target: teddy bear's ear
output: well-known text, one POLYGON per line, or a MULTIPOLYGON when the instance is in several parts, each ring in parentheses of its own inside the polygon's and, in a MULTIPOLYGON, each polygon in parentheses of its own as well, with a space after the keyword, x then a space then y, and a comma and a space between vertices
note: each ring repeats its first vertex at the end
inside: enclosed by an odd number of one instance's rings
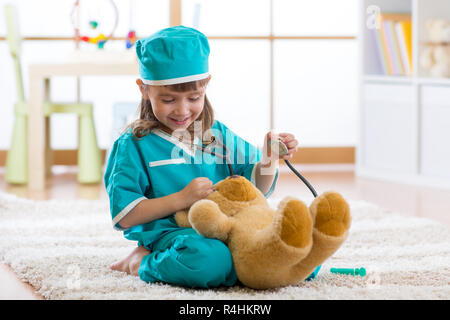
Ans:
POLYGON ((216 190, 220 192, 221 195, 229 200, 234 201, 251 201, 257 197, 257 190, 255 186, 249 181, 245 177, 239 176, 232 176, 227 178, 219 185, 217 185, 216 190))

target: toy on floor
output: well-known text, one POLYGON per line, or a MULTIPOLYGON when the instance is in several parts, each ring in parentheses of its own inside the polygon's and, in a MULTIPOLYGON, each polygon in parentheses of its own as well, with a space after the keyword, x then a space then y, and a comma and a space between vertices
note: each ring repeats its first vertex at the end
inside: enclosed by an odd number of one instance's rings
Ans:
POLYGON ((230 176, 214 185, 214 192, 204 199, 197 201, 190 208, 175 213, 175 219, 180 227, 192 227, 200 234, 206 237, 219 239, 229 246, 237 276, 241 283, 249 287, 257 289, 272 288, 296 284, 305 279, 321 264, 337 251, 347 236, 351 221, 349 206, 340 194, 335 192, 326 192, 317 197, 308 208, 302 201, 293 197, 285 197, 278 205, 276 210, 272 209, 264 196, 249 180, 241 176, 230 176))
POLYGON ((343 274, 356 276, 360 275, 358 276, 364 277, 366 274, 366 269, 364 268, 331 268, 330 271, 332 273, 339 274, 343 274))

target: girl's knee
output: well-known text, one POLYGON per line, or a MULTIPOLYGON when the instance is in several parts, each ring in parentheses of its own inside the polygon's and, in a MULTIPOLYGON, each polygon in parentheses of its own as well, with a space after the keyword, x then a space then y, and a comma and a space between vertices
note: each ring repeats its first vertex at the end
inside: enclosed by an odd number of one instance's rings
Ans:
POLYGON ((227 273, 233 269, 233 263, 231 253, 227 246, 219 240, 212 239, 208 239, 210 243, 209 244, 209 251, 210 252, 206 251, 207 255, 203 264, 204 268, 213 269, 219 272, 223 272, 227 273))
POLYGON ((185 242, 184 248, 180 252, 179 260, 190 270, 186 276, 191 277, 192 286, 205 287, 214 287, 222 285, 232 286, 236 281, 236 277, 231 254, 227 246, 219 240, 203 238, 194 238, 185 242))

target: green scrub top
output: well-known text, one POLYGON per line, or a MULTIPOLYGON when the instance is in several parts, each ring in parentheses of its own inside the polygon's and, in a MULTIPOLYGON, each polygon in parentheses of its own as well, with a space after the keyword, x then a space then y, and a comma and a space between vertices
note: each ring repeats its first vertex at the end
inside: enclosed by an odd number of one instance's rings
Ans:
MULTIPOLYGON (((125 238, 136 241, 150 249, 153 242, 168 232, 179 230, 173 215, 144 224, 125 229, 121 227, 120 220, 124 217, 142 200, 163 197, 180 191, 196 177, 207 177, 215 184, 230 175, 228 167, 225 160, 219 156, 215 156, 194 147, 182 143, 176 138, 162 130, 155 129, 139 140, 134 139, 130 130, 121 135, 114 143, 110 155, 105 173, 104 180, 110 203, 110 209, 113 225, 117 229, 123 231, 125 238)), ((234 174, 244 176, 255 185, 255 165, 261 159, 262 153, 259 149, 241 138, 216 119, 212 125, 211 133, 228 148, 234 174)), ((273 192, 279 174, 277 170, 273 184, 264 197, 269 197, 273 192)), ((225 154, 220 144, 213 151, 219 155, 225 154)), ((194 143, 201 144, 200 138, 195 137, 194 143)))

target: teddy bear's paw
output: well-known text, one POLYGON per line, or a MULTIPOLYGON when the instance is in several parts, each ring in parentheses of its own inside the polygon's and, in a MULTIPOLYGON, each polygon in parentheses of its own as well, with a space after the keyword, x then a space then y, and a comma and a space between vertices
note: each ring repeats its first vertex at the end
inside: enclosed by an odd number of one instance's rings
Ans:
POLYGON ((289 200, 279 206, 279 208, 281 215, 281 227, 280 238, 288 245, 300 248, 305 248, 312 242, 312 220, 307 207, 302 201, 292 198, 289 199, 289 200))
POLYGON ((340 194, 336 192, 326 192, 314 200, 310 207, 311 212, 315 219, 315 223, 314 227, 326 235, 340 237, 349 229, 351 221, 350 209, 348 204, 340 194))
POLYGON ((189 221, 192 226, 199 234, 209 238, 216 238, 220 240, 225 241, 232 226, 232 225, 227 216, 222 213, 218 205, 213 201, 206 199, 202 199, 193 204, 189 211, 188 216, 189 221))
POLYGON ((202 199, 194 203, 191 207, 188 213, 188 219, 191 225, 195 226, 205 224, 212 224, 217 215, 220 210, 217 204, 210 200, 206 199, 202 199))

